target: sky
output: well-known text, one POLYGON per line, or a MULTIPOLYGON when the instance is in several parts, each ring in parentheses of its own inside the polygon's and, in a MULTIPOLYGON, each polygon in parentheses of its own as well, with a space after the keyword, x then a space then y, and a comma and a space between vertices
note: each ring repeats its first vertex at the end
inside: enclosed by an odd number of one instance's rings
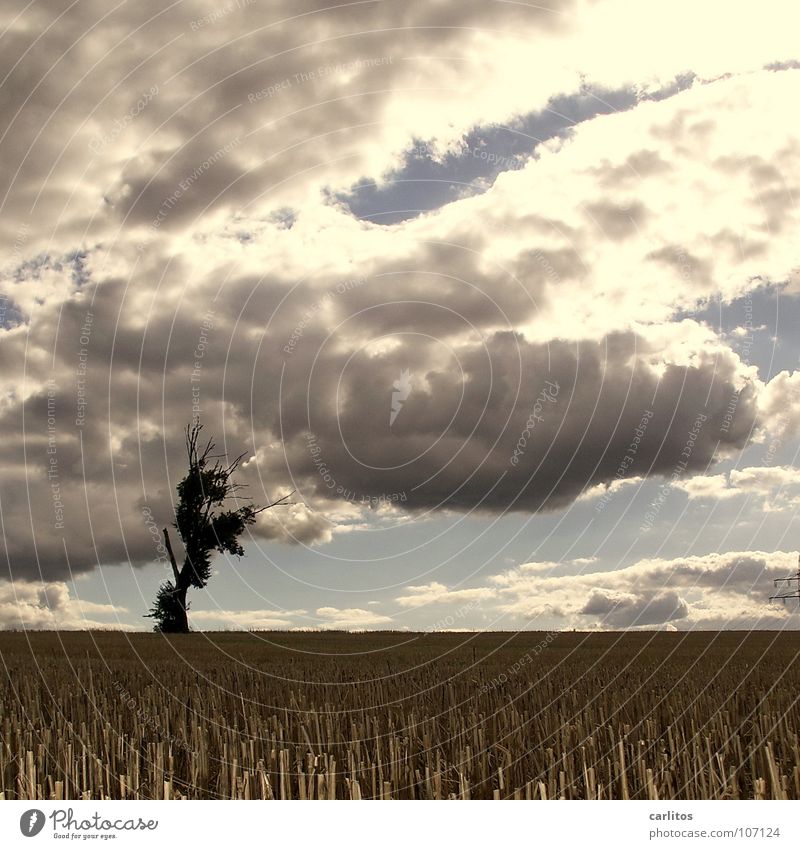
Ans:
POLYGON ((173 521, 175 487, 185 471, 184 428, 196 419, 229 457, 245 454, 238 478, 257 504, 293 491, 292 504, 263 512, 245 536, 243 558, 217 556, 209 587, 192 593, 190 619, 195 629, 559 630, 799 628, 798 605, 769 602, 774 580, 798 570, 800 401, 800 50, 793 2, 474 2, 470 0, 364 0, 341 4, 255 0, 117 3, 5 0, 0 18, 0 628, 151 628, 144 616, 168 570, 159 530, 173 521))

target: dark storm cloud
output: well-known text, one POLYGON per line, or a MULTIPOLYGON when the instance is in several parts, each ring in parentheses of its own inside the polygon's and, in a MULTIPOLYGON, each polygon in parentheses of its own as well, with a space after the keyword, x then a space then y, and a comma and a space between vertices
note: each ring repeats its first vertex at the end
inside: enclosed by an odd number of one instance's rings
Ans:
POLYGON ((334 302, 343 319, 348 319, 353 331, 375 336, 404 330, 437 336, 447 336, 493 326, 506 326, 523 321, 537 313, 544 303, 544 270, 522 276, 505 269, 481 263, 477 258, 492 234, 477 228, 472 232, 452 233, 450 244, 419 245, 411 261, 382 263, 379 271, 369 277, 364 285, 356 286, 334 302))
MULTIPOLYGON (((725 353, 693 367, 670 364, 660 374, 646 362, 656 354, 646 339, 624 332, 599 340, 535 342, 505 327, 534 308, 530 293, 507 276, 461 268, 462 279, 436 288, 423 273, 378 273, 370 277, 336 275, 303 283, 276 275, 235 274, 223 264, 196 279, 189 259, 150 258, 134 279, 109 278, 100 286, 81 287, 63 304, 40 308, 29 337, 18 333, 5 338, 1 355, 13 373, 25 368, 36 390, 23 402, 8 400, 0 411, 2 479, 0 486, 8 563, 11 575, 60 577, 107 562, 149 563, 158 557, 153 531, 171 521, 172 493, 184 467, 181 429, 192 417, 195 403, 224 451, 258 456, 241 471, 250 493, 260 503, 295 485, 312 510, 256 529, 263 536, 308 541, 326 537, 325 511, 335 502, 390 503, 403 510, 538 511, 567 506, 588 487, 613 480, 644 416, 651 411, 630 475, 670 475, 691 443, 684 469, 703 471, 716 454, 745 445, 756 415, 754 392, 743 390, 732 425, 724 432, 719 428, 734 390, 735 362, 725 353), (46 345, 47 355, 31 357, 32 344, 46 345), (428 300, 409 313, 407 301, 428 300)), ((444 257, 435 248, 419 252, 417 267, 435 268, 463 263, 452 248, 444 257)))
POLYGON ((330 354, 310 373, 289 369, 286 375, 289 402, 280 420, 291 471, 310 499, 341 491, 374 499, 400 492, 406 509, 510 510, 535 511, 564 507, 593 485, 612 481, 631 444, 636 442, 635 461, 627 470, 628 475, 663 475, 706 469, 718 453, 741 448, 749 438, 756 416, 754 391, 743 389, 731 430, 721 430, 723 416, 734 393, 734 364, 722 358, 693 367, 668 364, 661 376, 647 364, 648 342, 631 334, 615 334, 599 342, 535 344, 512 332, 491 334, 483 343, 464 344, 455 352, 442 349, 439 341, 407 340, 383 354, 330 354), (393 423, 390 419, 394 383, 406 372, 411 386, 393 423))
POLYGON ((687 618, 689 614, 688 604, 675 592, 659 592, 650 596, 642 595, 635 596, 607 594, 602 591, 594 591, 586 604, 580 611, 581 615, 598 617, 603 627, 615 629, 636 626, 658 625, 687 618))

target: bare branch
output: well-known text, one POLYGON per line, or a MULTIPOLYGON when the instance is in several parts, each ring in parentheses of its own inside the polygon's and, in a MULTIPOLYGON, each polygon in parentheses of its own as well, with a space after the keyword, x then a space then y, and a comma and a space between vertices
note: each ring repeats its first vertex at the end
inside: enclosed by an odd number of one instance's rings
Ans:
POLYGON ((285 506, 292 505, 296 503, 288 500, 295 494, 296 490, 293 491, 285 495, 266 505, 260 507, 254 510, 252 514, 256 515, 270 508, 278 506, 285 506))
POLYGON ((203 451, 200 455, 198 461, 200 464, 204 464, 208 459, 213 459, 212 453, 216 446, 212 439, 209 439, 203 451))
POLYGON ((235 472, 242 460, 247 454, 247 452, 243 452, 237 457, 233 460, 225 470, 226 474, 230 475, 235 472))

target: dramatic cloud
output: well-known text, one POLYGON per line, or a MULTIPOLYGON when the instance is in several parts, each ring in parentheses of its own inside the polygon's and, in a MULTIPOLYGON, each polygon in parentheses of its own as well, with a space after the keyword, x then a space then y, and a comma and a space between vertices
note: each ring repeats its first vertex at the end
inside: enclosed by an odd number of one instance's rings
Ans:
POLYGON ((685 619, 688 615, 688 604, 674 591, 648 594, 597 590, 593 590, 586 604, 578 612, 583 617, 597 617, 602 626, 611 629, 622 629, 634 626, 662 625, 678 620, 685 619))
POLYGON ((112 628, 122 625, 120 618, 126 619, 127 608, 115 605, 91 602, 71 597, 68 586, 62 582, 36 583, 17 580, 13 584, 0 581, 0 630, 30 630, 47 629, 76 630, 112 628))
POLYGON ((751 467, 731 470, 728 475, 698 476, 677 483, 676 486, 686 492, 690 499, 725 499, 737 496, 751 495, 762 498, 766 509, 777 510, 796 506, 800 501, 800 472, 794 468, 778 466, 776 467, 751 467))
POLYGON ((683 481, 676 482, 675 486, 687 494, 690 499, 721 499, 731 497, 742 493, 729 486, 729 479, 725 474, 720 475, 696 476, 683 481))
POLYGON ((317 622, 313 625, 322 630, 356 630, 369 627, 382 626, 388 626, 393 621, 390 617, 359 608, 338 609, 333 607, 323 607, 316 610, 317 622))
POLYGON ((672 625, 680 629, 779 627, 787 623, 789 611, 777 604, 766 606, 765 599, 774 592, 773 580, 796 572, 797 554, 785 552, 768 553, 752 551, 687 557, 670 560, 655 559, 643 560, 623 569, 563 574, 562 568, 554 564, 544 571, 538 563, 526 564, 496 576, 491 580, 503 600, 498 607, 507 616, 529 619, 531 628, 544 621, 563 627, 614 629, 672 625))
MULTIPOLYGON (((49 584, 105 563, 148 564, 163 558, 159 537, 184 468, 181 429, 198 415, 228 454, 246 453, 240 477, 259 503, 295 489, 294 504, 261 515, 248 549, 267 539, 309 545, 432 516, 552 513, 654 479, 699 498, 778 486, 774 456, 800 433, 799 370, 763 371, 740 349, 742 334, 713 328, 697 316, 714 298, 726 304, 769 285, 798 296, 800 145, 791 103, 800 99, 796 36, 781 14, 792 5, 766 2, 757 15, 726 3, 540 3, 420 2, 401 4, 154 4, 4 4, 0 136, 3 264, 0 276, 0 482, 4 575, 49 584), (445 205, 427 213, 358 219, 357 187, 372 186, 391 214, 394 187, 421 149, 425 160, 454 167, 445 205), (715 467, 755 442, 766 445, 773 476, 754 466, 723 477, 715 467), (490 147, 499 127, 527 137, 511 158, 490 147), (465 158, 493 164, 486 173, 458 167, 465 158)), ((568 620, 621 626, 717 621, 677 584, 638 586, 640 571, 621 570, 617 582, 581 587, 579 603, 553 592, 545 607, 568 620)), ((272 610, 197 612, 198 620, 221 627, 376 627, 393 621, 373 611, 320 607, 312 623, 272 610)), ((404 609, 514 596, 503 582, 477 591, 422 578, 395 601, 404 609)), ((508 599, 508 611, 544 610, 522 595, 508 599)), ((38 595, 22 602, 32 623, 45 616, 38 595)), ((745 603, 741 622, 756 615, 745 603)))
POLYGON ((792 372, 782 371, 771 380, 764 395, 762 406, 765 418, 770 422, 772 431, 778 441, 785 441, 800 434, 800 369, 792 372))
POLYGON ((225 630, 282 630, 291 628, 297 620, 305 617, 307 611, 301 610, 290 611, 268 610, 201 610, 192 612, 192 620, 198 627, 225 630))
POLYGON ((269 609, 261 610, 192 610, 192 621, 197 627, 205 629, 238 630, 356 630, 371 628, 392 627, 392 618, 372 611, 358 608, 339 609, 332 607, 320 607, 312 614, 303 609, 285 611, 269 609))
POLYGON ((415 607, 434 604, 450 604, 455 603, 460 604, 467 603, 476 606, 485 600, 495 597, 496 593, 495 589, 485 587, 453 590, 438 582, 431 582, 430 584, 417 586, 409 586, 405 588, 405 594, 397 598, 396 602, 402 607, 415 607))

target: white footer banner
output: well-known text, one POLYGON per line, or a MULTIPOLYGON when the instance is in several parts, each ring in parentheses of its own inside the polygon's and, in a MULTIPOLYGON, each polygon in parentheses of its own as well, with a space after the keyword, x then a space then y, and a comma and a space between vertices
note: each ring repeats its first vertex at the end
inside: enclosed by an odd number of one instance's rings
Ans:
POLYGON ((513 837, 522 847, 559 846, 615 849, 712 845, 716 847, 800 847, 800 801, 717 801, 667 802, 627 801, 484 801, 290 802, 238 801, 81 801, 68 802, 0 801, 0 847, 27 847, 90 843, 124 847, 183 847, 187 849, 236 849, 240 846, 298 847, 407 849, 412 845, 485 849, 513 837))

